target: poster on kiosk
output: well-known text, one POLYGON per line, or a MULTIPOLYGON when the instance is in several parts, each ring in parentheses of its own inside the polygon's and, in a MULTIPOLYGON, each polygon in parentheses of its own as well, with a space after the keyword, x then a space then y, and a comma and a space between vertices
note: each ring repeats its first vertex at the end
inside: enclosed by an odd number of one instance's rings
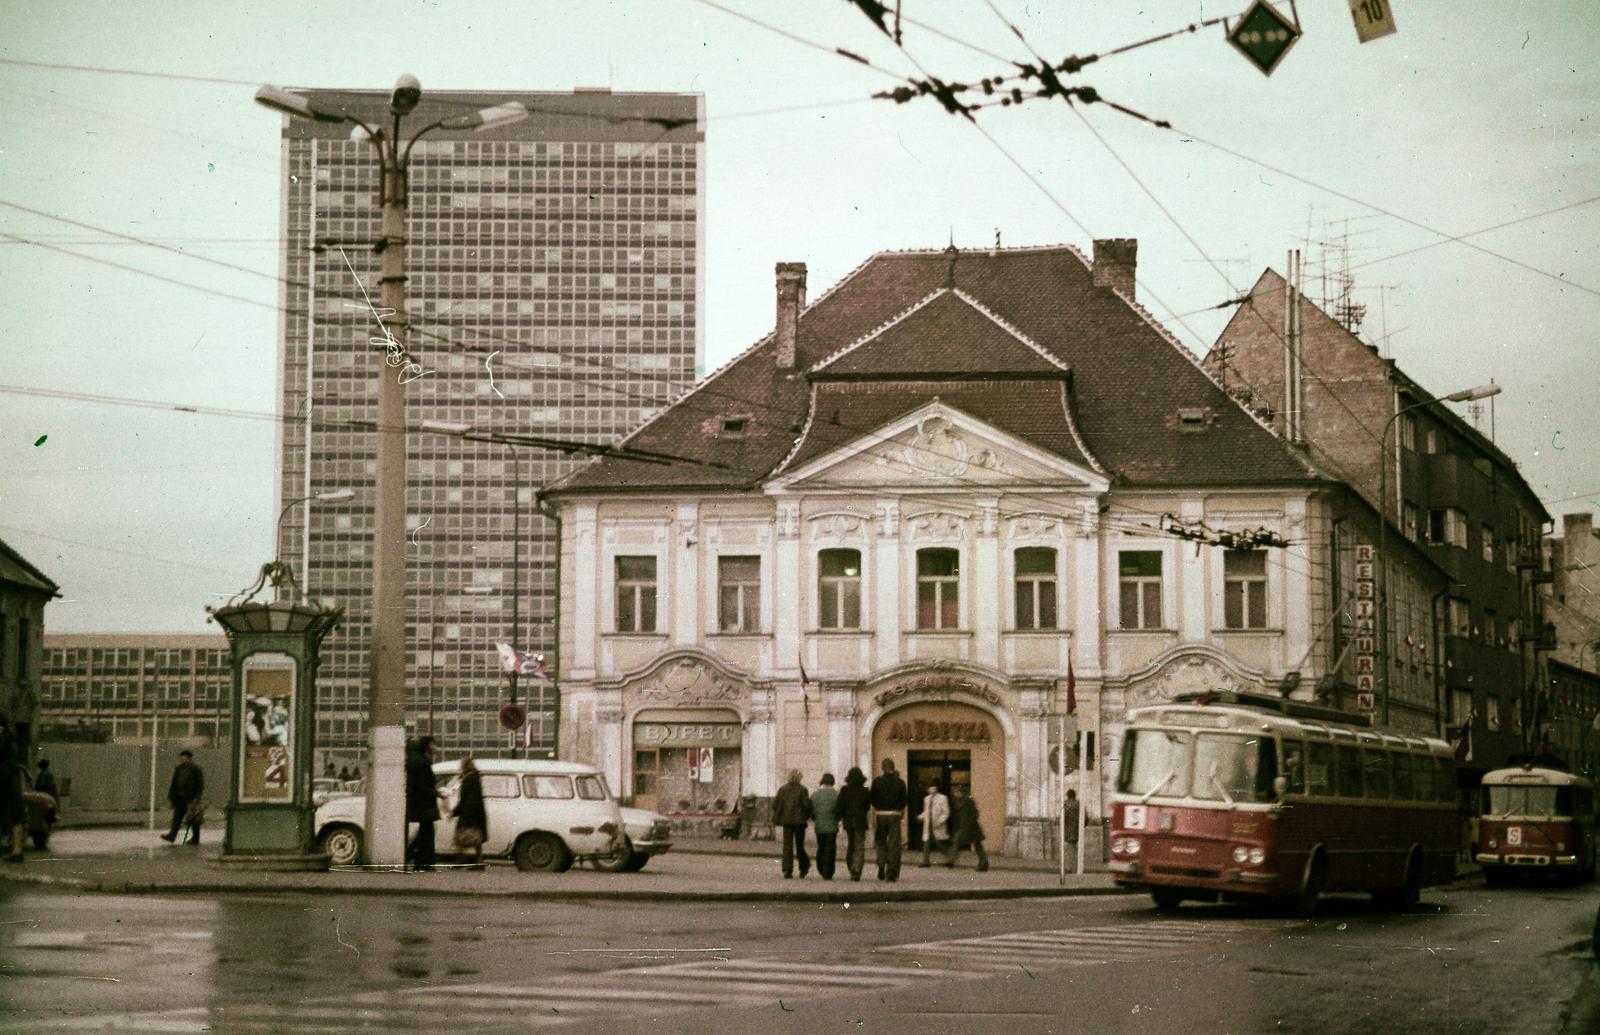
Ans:
POLYGON ((240 708, 242 723, 239 802, 289 802, 293 800, 294 768, 292 744, 297 666, 292 656, 276 653, 256 653, 244 661, 240 708))

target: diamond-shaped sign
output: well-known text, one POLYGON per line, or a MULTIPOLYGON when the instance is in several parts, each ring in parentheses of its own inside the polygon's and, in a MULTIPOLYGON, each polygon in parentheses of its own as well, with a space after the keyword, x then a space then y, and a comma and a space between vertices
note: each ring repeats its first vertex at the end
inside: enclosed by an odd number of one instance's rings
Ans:
POLYGON ((1228 34, 1228 41, 1265 75, 1270 75, 1301 35, 1300 30, 1265 0, 1258 1, 1241 17, 1228 34))

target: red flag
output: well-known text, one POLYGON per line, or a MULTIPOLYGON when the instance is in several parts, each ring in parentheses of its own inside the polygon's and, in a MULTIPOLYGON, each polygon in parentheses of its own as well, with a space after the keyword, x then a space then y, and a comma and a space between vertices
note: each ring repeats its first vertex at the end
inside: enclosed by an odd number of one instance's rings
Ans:
POLYGON ((809 713, 809 699, 807 691, 807 684, 808 680, 803 663, 803 659, 797 656, 797 663, 799 668, 802 694, 803 711, 808 717, 809 713))
POLYGON ((1066 711, 1069 716, 1075 714, 1076 707, 1075 684, 1075 676, 1069 651, 1066 690, 1066 711))

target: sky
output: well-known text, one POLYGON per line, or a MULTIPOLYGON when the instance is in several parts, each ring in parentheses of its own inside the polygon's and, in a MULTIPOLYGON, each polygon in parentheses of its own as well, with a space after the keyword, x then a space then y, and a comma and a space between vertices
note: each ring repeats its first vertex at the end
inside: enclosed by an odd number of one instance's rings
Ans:
POLYGON ((280 117, 251 103, 255 84, 385 89, 408 71, 428 89, 697 91, 706 95, 706 363, 718 368, 772 328, 774 262, 806 261, 813 299, 880 249, 1070 243, 1087 252, 1096 237, 1139 240, 1139 299, 1198 355, 1205 352, 1232 311, 1225 304, 1296 247, 1305 248, 1308 296, 1321 298, 1323 272, 1348 268, 1367 313, 1363 334, 1438 395, 1495 380, 1504 390, 1478 417, 1555 515, 1600 507, 1596 325, 1600 316, 1600 23, 1590 2, 1393 1, 1396 35, 1359 45, 1345 0, 1300 0, 1301 39, 1268 78, 1230 47, 1219 24, 1101 59, 1067 81, 1174 128, 1161 129, 1100 104, 1070 106, 1059 99, 979 112, 976 127, 925 98, 902 105, 870 96, 922 72, 961 82, 1014 71, 1007 62, 1101 53, 1248 7, 1248 0, 1050 3, 990 0, 903 0, 902 50, 845 0, 641 0, 637 2, 93 3, 0 4, 0 535, 63 587, 45 622, 55 632, 204 632, 204 609, 245 587, 271 551, 274 504, 280 117), (237 411, 242 417, 117 405, 37 392, 106 396, 237 411), (116 239, 104 230, 159 243, 189 256, 116 239))

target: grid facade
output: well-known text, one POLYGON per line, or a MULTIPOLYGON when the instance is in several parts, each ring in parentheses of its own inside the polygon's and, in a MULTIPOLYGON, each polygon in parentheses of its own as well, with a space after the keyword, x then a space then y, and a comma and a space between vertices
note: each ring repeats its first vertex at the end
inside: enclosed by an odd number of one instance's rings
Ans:
MULTIPOLYGON (((379 257, 369 245, 380 235, 377 162, 371 144, 350 139, 345 128, 290 120, 284 126, 283 293, 278 504, 344 488, 355 492, 348 502, 299 504, 283 520, 278 547, 310 593, 344 605, 347 618, 324 642, 319 681, 318 747, 357 753, 366 745, 375 435, 351 424, 375 421, 378 376, 404 376, 410 428, 431 420, 498 432, 611 444, 663 407, 697 378, 703 359, 703 100, 699 95, 580 92, 569 94, 429 93, 405 127, 516 99, 533 117, 480 135, 434 131, 417 143, 410 162, 407 247, 409 350, 421 371, 387 368, 376 314, 379 257)), ((454 752, 502 753, 510 744, 496 717, 509 689, 495 653, 497 642, 548 652, 555 672, 556 527, 535 511, 536 491, 580 462, 558 453, 414 431, 407 435, 407 720, 454 752), (520 511, 520 580, 513 568, 520 511), (512 636, 514 595, 521 636, 512 636)), ((558 702, 554 684, 523 678, 518 691, 529 710, 529 747, 555 750, 558 702)), ((387 95, 312 90, 312 96, 379 124, 387 95)))
POLYGON ((86 727, 106 731, 115 742, 148 742, 154 733, 163 741, 180 740, 212 744, 227 742, 231 683, 228 642, 223 635, 139 635, 47 634, 44 639, 44 662, 39 725, 43 740, 51 733, 86 727))

